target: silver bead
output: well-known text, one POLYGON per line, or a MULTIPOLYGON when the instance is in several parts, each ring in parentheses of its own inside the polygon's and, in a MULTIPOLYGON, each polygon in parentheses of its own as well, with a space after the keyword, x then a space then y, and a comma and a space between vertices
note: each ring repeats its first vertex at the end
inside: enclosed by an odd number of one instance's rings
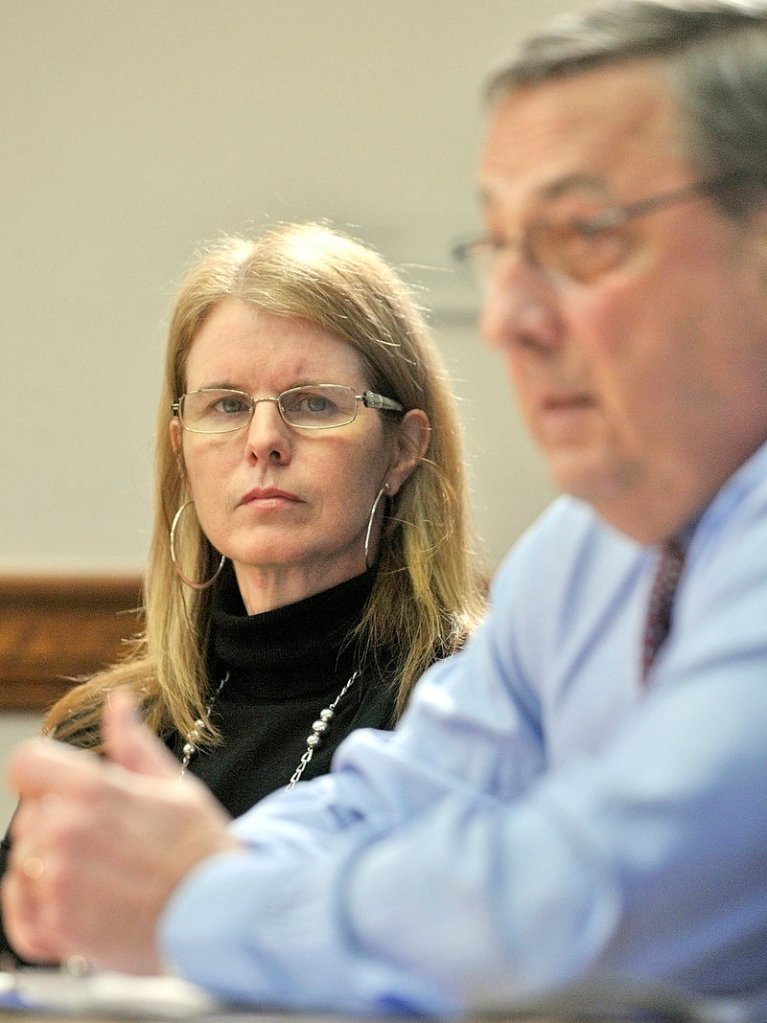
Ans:
POLYGON ((318 720, 313 723, 313 732, 306 740, 307 748, 289 782, 287 788, 292 789, 300 780, 306 767, 311 759, 314 750, 321 744, 323 734, 329 730, 331 722, 335 715, 334 708, 359 675, 359 670, 356 670, 349 679, 340 692, 331 706, 321 710, 318 720))

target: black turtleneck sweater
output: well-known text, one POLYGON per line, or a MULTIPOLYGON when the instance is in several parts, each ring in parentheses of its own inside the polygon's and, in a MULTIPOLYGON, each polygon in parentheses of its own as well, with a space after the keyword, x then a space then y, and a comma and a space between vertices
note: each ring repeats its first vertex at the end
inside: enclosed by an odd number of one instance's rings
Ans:
MULTIPOLYGON (((392 728, 396 688, 375 666, 357 664, 353 644, 345 642, 361 617, 373 586, 375 570, 286 607, 251 616, 246 613, 233 573, 230 568, 214 601, 208 657, 210 693, 214 693, 227 672, 228 679, 215 700, 211 715, 222 737, 221 745, 194 753, 187 770, 201 778, 232 816, 239 816, 266 795, 288 783, 306 749, 313 722, 332 703, 355 670, 360 667, 360 674, 338 705, 328 731, 302 775, 302 781, 328 772, 333 752, 345 736, 359 727, 392 728)), ((8 834, 0 845, 0 878, 5 871, 10 845, 8 834)), ((166 742, 180 759, 184 740, 175 733, 166 742)), ((0 953, 12 953, 0 918, 0 953)), ((385 668, 388 658, 380 653, 377 662, 385 668)))
MULTIPOLYGON (((220 745, 194 753, 188 769, 202 779, 232 816, 238 816, 267 794, 287 784, 300 762, 315 720, 335 699, 356 669, 360 674, 338 704, 329 727, 302 775, 302 781, 327 772, 334 749, 352 731, 361 727, 392 728, 396 690, 375 665, 358 663, 349 635, 360 620, 376 577, 374 570, 297 603, 255 615, 247 615, 232 571, 228 573, 213 603, 208 661, 210 692, 214 694, 224 676, 228 678, 213 703, 211 717, 222 737, 220 745)), ((183 740, 176 734, 168 742, 180 758, 183 740)), ((385 667, 388 657, 379 655, 379 663, 385 667)))

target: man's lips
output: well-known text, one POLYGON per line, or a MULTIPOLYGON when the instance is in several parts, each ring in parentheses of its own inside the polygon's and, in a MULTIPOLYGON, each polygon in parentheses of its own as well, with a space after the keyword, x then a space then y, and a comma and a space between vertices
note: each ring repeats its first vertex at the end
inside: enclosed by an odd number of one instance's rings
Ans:
POLYGON ((552 394, 543 397, 541 403, 541 407, 544 412, 550 412, 567 411, 593 407, 594 403, 592 399, 586 395, 582 394, 552 394))
POLYGON ((542 430, 547 440, 553 442, 569 442, 582 439, 584 429, 589 421, 587 414, 596 408, 595 400, 584 394, 572 393, 568 394, 558 393, 543 396, 539 403, 536 418, 540 430, 542 430))
POLYGON ((245 494, 239 503, 242 506, 255 503, 302 503, 298 495, 276 488, 255 488, 245 494))

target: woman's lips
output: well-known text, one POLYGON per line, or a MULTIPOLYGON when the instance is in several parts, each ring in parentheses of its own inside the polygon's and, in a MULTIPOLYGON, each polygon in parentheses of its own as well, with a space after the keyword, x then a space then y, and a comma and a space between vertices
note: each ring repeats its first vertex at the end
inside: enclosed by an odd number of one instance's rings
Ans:
POLYGON ((275 488, 254 488, 245 495, 240 502, 240 506, 251 505, 277 507, 289 504, 295 504, 302 503, 300 498, 296 494, 275 488))

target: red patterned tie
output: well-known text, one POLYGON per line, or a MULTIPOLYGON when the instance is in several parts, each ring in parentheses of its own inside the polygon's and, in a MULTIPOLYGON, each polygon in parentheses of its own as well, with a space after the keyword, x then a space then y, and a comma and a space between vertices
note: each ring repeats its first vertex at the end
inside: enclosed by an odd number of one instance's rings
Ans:
POLYGON ((646 683, 649 671, 657 652, 669 633, 672 619, 672 608, 675 591, 682 571, 686 552, 684 547, 677 539, 671 539, 662 547, 650 596, 642 649, 642 681, 646 683))

